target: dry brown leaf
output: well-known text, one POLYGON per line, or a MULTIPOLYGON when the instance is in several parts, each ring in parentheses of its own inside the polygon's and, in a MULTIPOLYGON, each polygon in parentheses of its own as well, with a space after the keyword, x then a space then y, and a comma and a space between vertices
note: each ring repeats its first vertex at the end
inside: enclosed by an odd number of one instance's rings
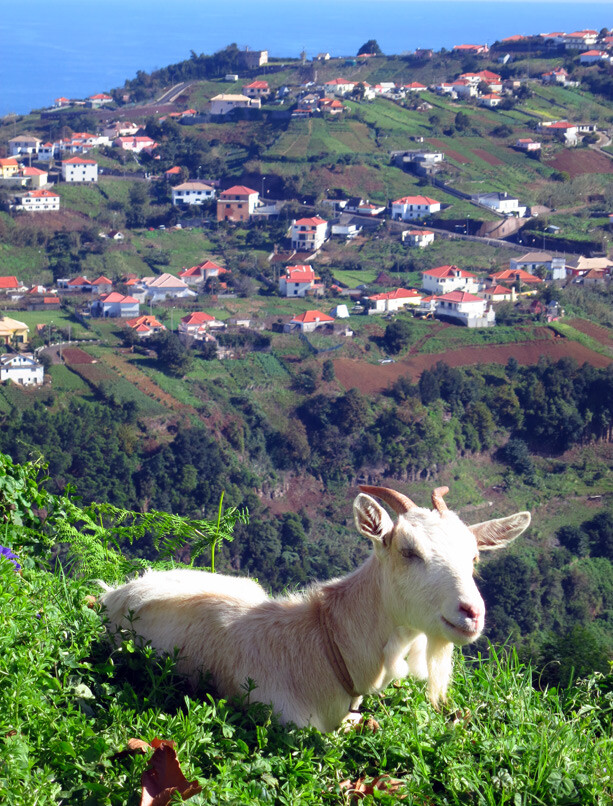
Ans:
MULTIPOLYGON (((368 783, 364 777, 360 778, 354 783, 347 779, 340 783, 340 787, 350 798, 349 803, 353 804, 369 795, 373 795, 375 789, 379 791, 384 791, 390 794, 395 794, 404 783, 402 780, 393 778, 386 775, 380 775, 368 783)), ((406 795, 398 795, 399 800, 405 799, 406 795)))
POLYGON ((141 806, 166 806, 170 801, 174 792, 178 791, 184 801, 200 792, 202 788, 197 781, 188 782, 181 770, 174 747, 174 742, 154 739, 151 744, 155 749, 148 768, 141 776, 141 782, 143 789, 141 799, 141 806))
POLYGON ((131 738, 128 742, 125 749, 116 753, 110 757, 113 760, 137 754, 146 754, 151 748, 151 744, 139 739, 131 738))

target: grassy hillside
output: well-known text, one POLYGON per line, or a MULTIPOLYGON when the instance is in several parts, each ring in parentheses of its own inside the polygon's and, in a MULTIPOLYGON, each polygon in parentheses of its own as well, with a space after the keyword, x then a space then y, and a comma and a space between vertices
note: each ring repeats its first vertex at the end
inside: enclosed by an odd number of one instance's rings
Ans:
POLYGON ((149 648, 140 649, 130 633, 113 649, 105 639, 101 612, 86 598, 97 593, 95 582, 37 569, 25 556, 23 576, 17 575, 11 561, 0 556, 0 600, 6 616, 0 638, 0 672, 5 682, 0 689, 0 786, 7 802, 15 806, 70 804, 123 804, 139 802, 141 775, 152 753, 121 756, 131 738, 150 742, 156 737, 175 742, 178 759, 188 780, 197 782, 203 789, 188 802, 195 804, 226 803, 330 804, 349 801, 357 788, 380 787, 366 802, 396 803, 400 797, 414 804, 563 804, 605 806, 613 798, 611 730, 613 677, 596 675, 563 691, 534 689, 530 670, 511 657, 493 655, 487 660, 457 660, 449 703, 437 713, 426 700, 423 686, 407 680, 391 686, 379 697, 366 697, 362 710, 371 721, 363 731, 323 735, 313 730, 279 726, 267 709, 254 705, 246 708, 214 699, 204 692, 190 693, 169 659, 157 660, 149 648))

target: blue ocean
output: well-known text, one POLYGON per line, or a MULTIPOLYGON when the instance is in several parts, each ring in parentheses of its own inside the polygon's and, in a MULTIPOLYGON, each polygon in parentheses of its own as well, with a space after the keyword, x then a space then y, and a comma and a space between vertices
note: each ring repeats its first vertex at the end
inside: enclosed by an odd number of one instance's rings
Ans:
POLYGON ((398 54, 418 48, 450 48, 459 43, 488 43, 510 35, 613 26, 611 2, 539 2, 535 0, 348 0, 310 0, 307 4, 285 0, 235 0, 229 3, 210 0, 29 0, 28 4, 4 3, 0 18, 0 115, 25 112, 50 105, 57 96, 83 97, 119 86, 139 70, 147 71, 188 58, 191 50, 209 54, 233 42, 242 48, 267 49, 272 56, 298 56, 303 49, 310 57, 325 50, 336 56, 353 55, 366 40, 375 38, 384 52, 398 54))

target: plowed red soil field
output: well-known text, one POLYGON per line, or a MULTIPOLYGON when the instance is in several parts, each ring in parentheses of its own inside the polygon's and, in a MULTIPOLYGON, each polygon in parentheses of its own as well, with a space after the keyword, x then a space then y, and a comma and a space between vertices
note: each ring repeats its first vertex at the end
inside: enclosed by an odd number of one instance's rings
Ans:
POLYGON ((593 338, 602 344, 613 348, 613 331, 583 319, 574 319, 568 320, 568 324, 574 328, 593 338))
POLYGON ((477 149, 472 149, 472 153, 483 160, 490 165, 493 166, 503 165, 504 162, 490 153, 483 149, 477 149))
POLYGON ((570 148, 561 151, 547 164, 557 170, 567 172, 571 178, 588 173, 613 173, 613 161, 602 154, 591 149, 578 149, 570 148))
POLYGON ((429 369, 440 360, 451 366, 462 366, 493 363, 506 364, 509 358, 513 357, 522 365, 536 364, 542 354, 555 361, 567 357, 573 357, 579 364, 588 363, 598 368, 603 368, 613 363, 613 359, 595 352, 575 342, 565 339, 552 337, 551 340, 543 340, 509 344, 468 347, 443 353, 414 355, 392 364, 375 365, 353 359, 341 358, 334 360, 335 376, 346 389, 355 387, 364 394, 375 394, 381 392, 402 376, 408 376, 415 382, 425 369, 429 369))
POLYGON ((448 147, 445 142, 435 138, 427 138, 427 142, 434 145, 449 157, 457 162, 464 164, 470 164, 470 160, 460 153, 449 148, 448 147))

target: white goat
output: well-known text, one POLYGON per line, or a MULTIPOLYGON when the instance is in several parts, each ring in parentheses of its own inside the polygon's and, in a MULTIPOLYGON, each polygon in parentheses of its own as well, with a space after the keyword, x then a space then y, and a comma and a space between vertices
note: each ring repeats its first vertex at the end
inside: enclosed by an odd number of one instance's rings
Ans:
POLYGON ((445 504, 442 497, 449 489, 440 487, 432 495, 434 511, 417 507, 409 498, 391 489, 363 486, 353 505, 357 530, 372 541, 375 550, 359 569, 342 578, 314 585, 301 594, 271 599, 255 581, 186 569, 150 573, 102 595, 111 623, 126 628, 128 613, 136 617, 135 630, 160 651, 179 649, 179 669, 193 680, 208 672, 220 696, 241 695, 248 679, 254 680, 256 700, 272 705, 282 721, 329 731, 347 719, 355 722, 355 712, 365 694, 381 690, 393 680, 409 673, 428 680, 430 697, 434 705, 445 696, 451 673, 453 644, 464 645, 477 639, 483 630, 485 606, 472 576, 480 550, 500 549, 521 534, 531 522, 527 511, 468 527, 445 504), (399 516, 396 524, 371 494, 386 502, 399 516))

